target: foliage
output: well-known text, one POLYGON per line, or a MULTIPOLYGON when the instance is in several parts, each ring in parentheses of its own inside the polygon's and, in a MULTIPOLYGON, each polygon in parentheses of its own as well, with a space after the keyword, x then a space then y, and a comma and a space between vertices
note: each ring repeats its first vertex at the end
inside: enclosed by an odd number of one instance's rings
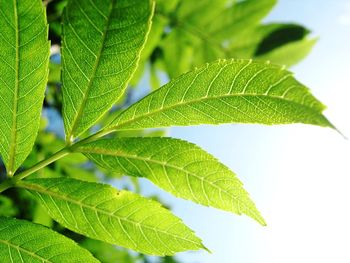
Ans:
POLYGON ((2 217, 0 219, 1 228, 0 233, 0 252, 2 260, 6 262, 63 262, 82 261, 90 263, 99 262, 93 258, 89 252, 83 249, 69 239, 46 228, 40 225, 20 220, 2 217))
POLYGON ((13 175, 19 166, 23 163, 33 146, 39 126, 41 108, 48 74, 49 50, 49 42, 47 38, 47 25, 44 13, 44 9, 39 1, 21 1, 17 3, 12 1, 2 1, 1 4, 3 19, 1 19, 0 26, 4 35, 0 47, 2 80, 0 117, 4 125, 0 125, 1 139, 1 155, 9 175, 13 175), (9 18, 5 13, 8 13, 9 18))
MULTIPOLYGON (((0 0, 0 67, 2 74, 0 78, 0 152, 3 163, 0 187, 0 257, 7 262, 28 261, 69 262, 75 259, 90 262, 126 262, 147 261, 147 255, 170 256, 181 251, 206 249, 199 238, 157 198, 141 197, 137 178, 144 177, 173 195, 204 205, 248 216, 265 226, 263 218, 236 175, 214 157, 194 144, 176 139, 163 137, 164 131, 157 128, 206 124, 239 123, 277 124, 302 123, 334 128, 322 114, 324 107, 286 68, 300 61, 311 49, 316 40, 308 38, 309 30, 300 25, 279 23, 261 24, 262 20, 276 4, 275 0, 214 1, 178 0, 158 0, 156 4, 148 0, 114 0, 50 1, 44 2, 48 13, 46 18, 43 2, 39 0, 0 0), (136 103, 132 103, 130 87, 137 86, 141 77, 149 74, 153 92, 136 103), (112 178, 117 178, 133 191, 116 189, 108 184, 112 178), (163 73, 172 78, 168 84, 161 86, 163 73), (54 50, 62 42, 62 57, 54 50), (49 62, 49 38, 52 44, 52 54, 49 62), (128 182, 120 178, 124 175, 131 176, 128 182), (40 119, 43 101, 44 118, 40 119), (55 113, 55 118, 48 117, 48 124, 45 117, 55 113), (130 248, 141 254, 128 253, 130 248)), ((163 257, 160 262, 177 262, 172 257, 163 257)))

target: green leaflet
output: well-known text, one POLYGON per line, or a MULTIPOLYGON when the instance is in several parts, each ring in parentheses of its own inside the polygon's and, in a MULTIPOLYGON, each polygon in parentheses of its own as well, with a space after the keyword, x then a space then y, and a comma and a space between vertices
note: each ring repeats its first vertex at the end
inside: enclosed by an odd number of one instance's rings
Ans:
POLYGON ((258 60, 269 60, 274 63, 283 64, 289 67, 296 64, 306 57, 310 52, 317 41, 317 39, 310 39, 306 38, 298 41, 291 42, 262 55, 257 57, 258 60))
POLYGON ((0 0, 0 70, 1 74, 0 79, 0 152, 7 169, 7 173, 11 176, 24 161, 32 149, 39 127, 40 117, 46 82, 48 77, 49 45, 47 38, 48 27, 46 22, 45 11, 40 0, 0 0))
POLYGON ((252 55, 259 56, 272 51, 276 48, 281 47, 286 44, 304 39, 310 32, 307 28, 296 24, 290 24, 272 23, 256 27, 254 31, 252 32, 250 36, 245 36, 249 39, 253 38, 252 34, 260 37, 260 42, 255 51, 252 55))
POLYGON ((188 28, 187 25, 191 26, 193 30, 191 30, 195 35, 199 33, 205 35, 205 41, 208 37, 215 42, 221 42, 225 40, 237 38, 237 35, 257 25, 271 10, 277 1, 275 0, 250 0, 238 1, 235 3, 228 3, 233 1, 221 0, 216 1, 208 0, 197 1, 195 0, 186 0, 180 2, 179 6, 176 11, 176 16, 177 26, 181 28, 188 28))
POLYGON ((251 200, 236 175, 211 155, 207 153, 196 145, 177 139, 156 137, 150 138, 136 138, 125 138, 105 139, 89 143, 78 148, 77 151, 82 152, 89 158, 101 166, 109 170, 117 173, 140 177, 145 177, 160 187, 178 197, 191 200, 197 203, 218 208, 239 214, 243 213, 257 220, 260 224, 265 225, 264 220, 251 200))
MULTIPOLYGON (((242 34, 238 37, 232 40, 228 48, 232 57, 247 58, 254 58, 265 54, 274 50, 282 47, 290 43, 299 41, 307 37, 310 32, 308 29, 302 26, 295 24, 273 23, 268 24, 260 25, 250 29, 242 34)), ((284 61, 282 61, 281 65, 285 65, 284 61)))
POLYGON ((180 28, 183 22, 190 24, 199 28, 200 27, 205 28, 205 26, 212 22, 212 21, 224 11, 228 1, 226 0, 218 0, 214 1, 210 0, 200 0, 202 1, 194 0, 181 0, 176 11, 177 20, 179 20, 180 28))
POLYGON ((211 21, 204 27, 213 39, 220 41, 237 38, 237 34, 238 35, 255 26, 268 14, 277 2, 277 0, 247 0, 243 1, 236 2, 232 7, 227 8, 215 18, 215 23, 211 23, 211 21))
POLYGON ((108 129, 113 130, 133 129, 204 124, 237 123, 257 123, 270 125, 274 124, 303 123, 329 127, 333 127, 330 123, 322 114, 324 107, 318 100, 313 97, 307 88, 294 79, 291 73, 278 66, 267 63, 257 62, 250 60, 222 60, 202 67, 178 77, 133 105, 120 114, 112 123, 108 129))
POLYGON ((104 1, 84 0, 77 1, 71 0, 64 11, 62 59, 63 68, 62 72, 63 92, 63 115, 67 140, 71 141, 92 126, 105 112, 109 110, 122 94, 137 67, 141 51, 145 43, 150 26, 153 9, 150 0, 108 0, 104 1))
POLYGON ((12 217, 17 215, 18 213, 18 208, 14 203, 12 199, 6 196, 0 195, 0 216, 12 217))
POLYGON ((233 4, 226 0, 213 1, 209 0, 198 1, 194 0, 180 1, 172 22, 173 29, 166 35, 161 44, 164 57, 164 62, 169 76, 173 78, 192 68, 192 65, 197 66, 201 65, 206 62, 212 62, 219 58, 231 58, 234 51, 228 48, 228 44, 256 26, 263 17, 267 15, 275 4, 277 0, 252 0, 240 1, 233 4))
POLYGON ((167 24, 168 23, 168 19, 164 17, 156 16, 154 16, 152 22, 152 26, 147 38, 147 41, 141 53, 141 57, 140 60, 139 65, 130 82, 129 85, 133 86, 137 86, 141 78, 144 74, 146 69, 146 64, 155 49, 160 41, 161 38, 163 34, 164 28, 167 24))
POLYGON ((128 249, 123 249, 115 247, 116 246, 101 241, 90 239, 85 239, 80 245, 85 248, 89 250, 94 256, 96 258, 101 262, 106 263, 136 263, 140 262, 138 253, 136 255, 129 253, 128 249))
POLYGON ((174 216, 171 212, 164 208, 157 202, 127 191, 118 191, 108 185, 86 182, 68 178, 51 178, 49 179, 34 179, 19 182, 17 186, 31 191, 46 208, 50 216, 64 226, 76 232, 87 236, 91 238, 100 240, 128 248, 133 249, 142 253, 156 255, 171 255, 181 251, 202 249, 203 246, 200 241, 189 228, 184 225, 180 219, 174 216))
POLYGON ((171 78, 178 76, 182 73, 188 70, 191 66, 191 58, 194 52, 193 47, 188 44, 187 36, 181 30, 176 28, 172 30, 171 34, 168 35, 163 39, 162 44, 164 56, 164 62, 166 71, 171 78), (173 62, 176 61, 176 63, 173 62))
POLYGON ((174 11, 174 10, 178 4, 178 2, 181 0, 156 0, 156 6, 157 10, 159 9, 160 11, 164 13, 168 13, 174 11))
POLYGON ((53 262, 61 263, 62 262, 78 262, 95 263, 99 262, 86 250, 81 247, 71 240, 43 226, 26 221, 3 217, 0 217, 0 256, 1 262, 53 262))
POLYGON ((231 57, 249 58, 253 57, 258 60, 264 61, 268 60, 274 63, 289 67, 301 61, 309 53, 316 42, 316 39, 310 39, 307 35, 311 32, 306 28, 302 26, 294 24, 279 24, 273 23, 259 26, 241 35, 230 44, 229 48, 231 57))

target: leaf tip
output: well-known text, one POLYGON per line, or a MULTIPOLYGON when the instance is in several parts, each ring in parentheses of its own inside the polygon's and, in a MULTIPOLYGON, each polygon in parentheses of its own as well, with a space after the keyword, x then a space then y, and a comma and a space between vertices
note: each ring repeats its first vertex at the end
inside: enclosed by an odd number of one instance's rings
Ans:
POLYGON ((247 211, 242 211, 242 213, 248 216, 253 219, 257 222, 262 226, 267 226, 267 224, 265 220, 253 202, 253 201, 250 200, 251 204, 250 209, 247 211))
POLYGON ((202 249, 203 249, 209 253, 209 254, 213 254, 211 250, 208 248, 202 243, 201 242, 202 249))
POLYGON ((265 220, 261 215, 260 213, 257 213, 257 214, 253 216, 255 217, 251 217, 258 222, 261 226, 267 226, 267 224, 265 220))
POLYGON ((343 139, 347 140, 349 139, 345 136, 347 135, 345 135, 336 127, 332 125, 331 129, 332 128, 333 129, 339 134, 343 137, 343 139))
POLYGON ((341 129, 339 129, 325 117, 324 117, 327 122, 326 128, 327 127, 328 127, 334 130, 339 134, 346 140, 349 139, 339 130, 341 129))

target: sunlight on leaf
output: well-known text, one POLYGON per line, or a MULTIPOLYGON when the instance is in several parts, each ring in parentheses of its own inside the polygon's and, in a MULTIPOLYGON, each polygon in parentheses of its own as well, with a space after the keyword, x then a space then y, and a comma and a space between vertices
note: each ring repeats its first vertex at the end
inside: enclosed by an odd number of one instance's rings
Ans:
POLYGON ((235 60, 223 60, 209 64, 180 76, 133 105, 120 114, 111 124, 109 129, 121 130, 175 126, 185 126, 203 124, 242 123, 256 123, 269 125, 276 124, 303 123, 329 127, 333 127, 330 123, 322 114, 324 107, 317 99, 313 97, 307 88, 300 83, 293 77, 292 73, 277 65, 249 60, 235 60))
POLYGON ((127 191, 119 191, 108 185, 81 181, 75 179, 63 178, 54 178, 50 179, 35 179, 18 182, 18 187, 24 188, 33 193, 47 210, 50 216, 64 226, 78 233, 80 233, 89 237, 135 250, 146 254, 159 255, 171 255, 177 252, 188 250, 196 250, 204 248, 201 242, 188 227, 184 225, 180 219, 174 216, 171 212, 164 208, 157 202, 127 191))
POLYGON ((203 205, 210 206, 229 211, 239 214, 243 213, 257 220, 260 224, 265 225, 264 220, 244 189, 241 183, 234 173, 212 156, 197 146, 193 144, 177 139, 152 137, 154 138, 125 138, 105 139, 93 142, 78 148, 76 150, 82 152, 89 158, 106 169, 117 173, 140 177, 145 177, 160 187, 178 197, 190 200, 203 205))
POLYGON ((32 149, 39 127, 41 111, 48 74, 49 53, 48 28, 46 21, 45 12, 41 0, 16 0, 12 1, 6 0, 0 0, 0 70, 1 74, 0 79, 0 148, 1 156, 6 166, 8 175, 12 175, 27 157, 32 149))
POLYGON ((82 0, 78 1, 69 1, 63 16, 64 20, 63 25, 62 60, 63 68, 62 72, 63 92, 63 116, 67 140, 71 141, 89 128, 101 118, 123 94, 128 83, 136 69, 150 27, 153 7, 149 0, 115 0, 101 1, 82 0))
POLYGON ((0 256, 1 262, 54 262, 58 263, 63 262, 78 262, 95 263, 100 262, 96 259, 94 259, 90 253, 68 238, 53 231, 43 226, 29 222, 24 220, 20 220, 3 217, 0 217, 0 256))

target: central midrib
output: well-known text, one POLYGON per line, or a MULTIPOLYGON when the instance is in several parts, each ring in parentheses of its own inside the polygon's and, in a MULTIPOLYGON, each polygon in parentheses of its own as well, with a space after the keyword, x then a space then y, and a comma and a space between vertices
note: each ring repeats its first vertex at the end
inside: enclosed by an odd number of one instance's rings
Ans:
POLYGON ((113 10, 116 3, 116 0, 112 0, 107 18, 105 27, 103 33, 101 45, 97 55, 93 70, 86 91, 83 95, 83 100, 80 106, 77 114, 75 118, 74 119, 72 127, 70 132, 67 137, 72 143, 74 139, 74 133, 81 118, 91 89, 92 88, 92 84, 94 81, 95 75, 100 62, 100 60, 104 47, 111 17, 112 13, 113 10))
POLYGON ((137 226, 139 225, 143 228, 147 228, 160 233, 180 239, 184 240, 191 243, 198 245, 198 243, 194 241, 178 235, 161 230, 151 226, 144 225, 140 225, 139 223, 129 219, 122 217, 114 215, 114 214, 104 210, 98 208, 78 201, 79 200, 71 199, 67 198, 66 196, 49 190, 37 185, 22 181, 22 182, 17 185, 17 186, 28 190, 32 190, 41 193, 49 195, 67 202, 70 202, 77 205, 81 207, 85 207, 92 210, 118 219, 118 220, 125 221, 137 226))
MULTIPOLYGON (((234 199, 241 203, 248 211, 258 219, 260 220, 261 216, 261 215, 252 210, 249 205, 247 205, 239 198, 228 191, 224 189, 223 189, 209 181, 204 177, 201 177, 193 173, 178 166, 172 165, 168 163, 148 158, 140 157, 141 156, 129 155, 124 153, 118 152, 118 153, 111 151, 99 149, 100 150, 93 149, 95 155, 96 154, 101 154, 113 156, 138 160, 155 163, 156 164, 166 166, 178 170, 195 177, 201 181, 205 182, 209 184, 213 187, 222 192, 228 195, 229 197, 234 199)), ((181 197, 178 192, 171 183, 173 189, 175 190, 175 194, 176 194, 180 197, 181 197)), ((91 154, 91 152, 85 151, 85 153, 91 154)), ((83 153, 84 153, 84 149, 83 151, 79 151, 83 153)), ((193 195, 194 199, 197 199, 194 197, 193 195)), ((207 205, 211 205, 210 203, 207 205)), ((240 188, 243 189, 243 187, 240 188)), ((249 197, 248 200, 250 200, 249 197)), ((140 176, 143 177, 145 176, 140 176)))
MULTIPOLYGON (((132 119, 123 122, 122 117, 132 108, 129 108, 123 112, 116 118, 122 121, 113 125, 108 128, 112 130, 117 130, 130 129, 122 126, 128 126, 128 124, 132 123, 140 119, 142 119, 148 116, 151 116, 158 113, 175 108, 179 106, 187 105, 208 100, 209 100, 232 97, 261 97, 266 98, 266 97, 271 99, 285 101, 289 103, 299 105, 297 106, 302 106, 310 110, 315 112, 320 113, 319 110, 313 108, 308 105, 302 104, 295 101, 278 96, 271 95, 257 94, 226 94, 222 95, 206 97, 202 97, 186 101, 181 101, 178 103, 173 104, 169 106, 165 107, 158 108, 151 112, 144 113, 132 119)), ((150 128, 148 127, 141 127, 144 128, 150 128)))
POLYGON ((19 251, 20 250, 31 256, 39 259, 45 262, 53 262, 51 261, 50 261, 28 250, 27 250, 24 248, 11 243, 5 240, 1 240, 0 238, 0 242, 10 247, 12 247, 19 251))
POLYGON ((12 122, 11 139, 9 153, 9 160, 8 173, 11 177, 13 175, 14 171, 15 154, 16 150, 17 142, 16 144, 17 136, 17 120, 18 100, 19 78, 19 66, 20 62, 19 57, 19 26, 17 5, 17 1, 13 0, 14 10, 15 35, 16 43, 16 54, 15 77, 14 99, 13 106, 13 113, 12 122))

